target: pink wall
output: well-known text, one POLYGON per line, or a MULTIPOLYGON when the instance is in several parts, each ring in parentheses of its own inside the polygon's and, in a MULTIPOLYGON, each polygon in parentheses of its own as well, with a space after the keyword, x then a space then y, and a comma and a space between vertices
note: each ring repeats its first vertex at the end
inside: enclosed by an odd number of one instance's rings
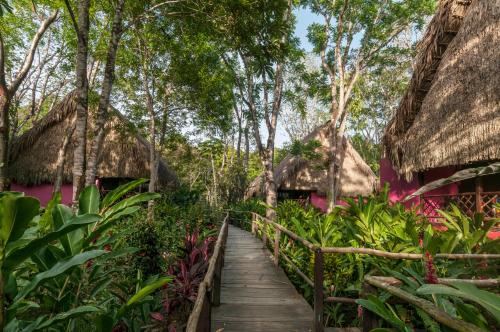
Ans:
POLYGON ((312 192, 310 198, 311 204, 315 207, 319 209, 323 212, 327 212, 328 207, 327 198, 328 197, 318 195, 316 192, 312 192))
MULTIPOLYGON (((328 209, 328 205, 327 198, 328 197, 319 195, 315 192, 311 192, 310 199, 311 205, 326 213, 328 209)), ((336 204, 344 206, 348 204, 344 201, 339 199, 338 198, 336 204)))
MULTIPOLYGON (((386 183, 388 183, 390 187, 389 196, 389 200, 393 202, 399 201, 403 199, 407 196, 415 191, 420 187, 418 182, 417 175, 414 175, 412 181, 408 182, 402 177, 398 178, 398 174, 393 168, 391 163, 389 159, 383 158, 380 162, 380 188, 383 188, 386 183)), ((408 206, 415 205, 419 204, 419 199, 415 198, 406 204, 404 204, 408 206)))
MULTIPOLYGON (((26 196, 30 196, 35 197, 40 200, 41 207, 46 205, 52 197, 53 185, 51 184, 41 184, 37 186, 26 186, 14 183, 11 183, 11 190, 13 191, 24 192, 26 196)), ((61 188, 62 196, 62 204, 71 204, 72 188, 72 184, 63 184, 61 188)))

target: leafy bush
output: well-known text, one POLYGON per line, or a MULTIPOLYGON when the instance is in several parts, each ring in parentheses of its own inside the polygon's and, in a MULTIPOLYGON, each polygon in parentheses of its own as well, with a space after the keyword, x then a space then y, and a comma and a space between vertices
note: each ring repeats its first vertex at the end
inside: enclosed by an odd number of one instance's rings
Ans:
POLYGON ((39 212, 40 204, 35 198, 27 197, 20 193, 4 192, 0 194, 0 280, 0 295, 2 312, 0 324, 7 331, 31 331, 51 329, 72 329, 81 328, 92 321, 98 330, 111 330, 133 306, 142 300, 146 294, 167 283, 171 278, 164 278, 151 285, 147 285, 128 300, 128 294, 133 292, 125 292, 124 297, 116 296, 115 288, 119 289, 122 285, 114 283, 110 277, 118 270, 112 268, 110 262, 128 254, 135 252, 135 248, 123 246, 123 234, 109 232, 121 219, 138 211, 143 202, 157 198, 156 194, 145 193, 123 198, 130 191, 145 181, 138 180, 117 188, 100 200, 98 189, 94 186, 87 187, 80 195, 78 211, 73 212, 71 208, 60 204, 60 195, 55 195, 43 213, 39 212))
MULTIPOLYGON (((410 278, 421 276, 422 284, 443 277, 457 278, 497 276, 496 266, 480 262, 436 260, 431 259, 437 253, 466 253, 499 252, 498 241, 490 241, 487 236, 491 228, 499 220, 485 221, 482 214, 477 214, 471 217, 464 214, 456 207, 452 207, 447 211, 441 211, 447 231, 439 231, 423 216, 419 214, 417 209, 408 209, 398 203, 389 203, 386 190, 378 195, 366 198, 345 199, 345 205, 336 207, 331 214, 323 214, 311 207, 304 208, 294 201, 283 201, 277 207, 277 222, 316 245, 326 247, 361 247, 393 252, 426 254, 430 258, 420 261, 398 260, 355 254, 338 255, 324 254, 324 286, 331 291, 331 296, 346 296, 358 298, 364 278, 368 275, 393 275, 390 271, 412 271, 410 278)), ((312 253, 282 234, 281 248, 292 260, 297 267, 312 278, 313 274, 314 262, 312 253)), ((356 307, 331 305, 325 309, 326 321, 330 321, 333 325, 342 326, 347 322, 351 325, 359 323, 356 307)), ((425 327, 432 319, 423 324, 425 313, 411 309, 409 313, 406 306, 399 306, 398 310, 406 311, 404 315, 386 308, 405 324, 405 319, 411 319, 416 327, 425 327)), ((310 302, 312 300, 312 289, 288 265, 284 264, 291 280, 310 302)), ((270 239, 275 235, 270 227, 267 234, 270 239)), ((405 275, 399 274, 399 279, 405 275)))

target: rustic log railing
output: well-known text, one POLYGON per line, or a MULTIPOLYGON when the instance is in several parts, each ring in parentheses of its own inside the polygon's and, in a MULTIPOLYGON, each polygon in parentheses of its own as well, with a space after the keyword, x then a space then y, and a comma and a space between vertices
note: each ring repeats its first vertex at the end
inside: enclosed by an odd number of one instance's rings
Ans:
MULTIPOLYGON (((457 319, 446 312, 435 306, 432 302, 409 293, 399 288, 402 282, 396 278, 375 276, 365 276, 363 288, 367 293, 376 294, 378 288, 405 302, 413 305, 421 309, 438 322, 459 332, 480 332, 484 330, 470 323, 457 319)), ((458 281, 470 283, 478 287, 486 287, 497 288, 500 284, 499 279, 473 280, 438 279, 440 284, 449 284, 458 281)), ((368 310, 364 310, 363 314, 363 329, 368 331, 377 327, 377 317, 368 310)))
POLYGON ((500 216, 500 212, 495 208, 494 204, 500 201, 500 192, 481 192, 477 193, 473 192, 465 192, 467 193, 447 194, 426 194, 421 196, 422 208, 422 213, 430 218, 439 219, 444 218, 436 211, 439 209, 443 209, 447 207, 451 204, 455 204, 462 212, 468 215, 472 215, 476 213, 482 212, 486 218, 494 218, 500 216))
POLYGON ((212 255, 209 261, 209 265, 205 276, 199 287, 197 298, 194 305, 193 310, 190 315, 187 323, 186 332, 209 332, 211 327, 211 307, 220 305, 220 296, 221 274, 224 261, 225 246, 227 240, 228 230, 229 214, 226 214, 216 241, 212 255))
MULTIPOLYGON (((252 212, 251 230, 253 235, 258 236, 260 231, 262 241, 265 248, 269 245, 272 249, 274 265, 278 266, 280 257, 287 262, 296 273, 308 284, 314 289, 314 299, 313 303, 314 317, 314 332, 324 332, 324 302, 333 303, 356 304, 356 299, 344 297, 324 296, 329 291, 324 288, 324 254, 358 254, 375 256, 398 260, 406 259, 413 260, 421 260, 425 255, 412 253, 396 253, 368 248, 342 247, 320 247, 315 245, 277 223, 257 214, 252 212), (300 244, 304 247, 311 251, 314 255, 313 279, 311 280, 304 272, 300 270, 286 254, 280 250, 280 242, 282 234, 286 235, 293 241, 300 244), (272 235, 269 231, 268 226, 274 231, 274 239, 270 239, 268 235, 272 235)), ((500 254, 435 254, 434 259, 465 260, 473 260, 500 259, 500 254)), ((363 310, 363 331, 369 331, 374 328, 374 322, 376 322, 372 313, 367 310, 363 310)), ((451 317, 447 317, 437 321, 449 327, 465 326, 461 320, 451 317)), ((493 285, 500 286, 499 279, 493 279, 484 281, 462 280, 466 282, 474 283, 479 287, 487 287, 493 285)), ((374 285, 373 279, 365 279, 365 283, 364 288, 368 289, 374 286, 379 288, 383 288, 378 284, 374 285)), ((454 279, 438 279, 443 283, 447 283, 458 280, 454 279)), ((408 298, 395 295, 408 303, 408 298)))

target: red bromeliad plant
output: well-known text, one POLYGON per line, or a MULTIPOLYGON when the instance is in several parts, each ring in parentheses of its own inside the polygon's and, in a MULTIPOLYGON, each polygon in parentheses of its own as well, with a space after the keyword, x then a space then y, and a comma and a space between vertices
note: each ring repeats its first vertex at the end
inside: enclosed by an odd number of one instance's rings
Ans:
POLYGON ((203 279, 209 264, 209 252, 215 239, 212 237, 201 238, 198 229, 184 238, 184 246, 181 248, 184 253, 184 257, 175 264, 170 266, 168 274, 174 277, 174 280, 168 285, 164 291, 164 297, 162 301, 162 312, 154 312, 151 316, 159 325, 167 328, 169 332, 175 331, 181 326, 177 326, 176 322, 182 322, 187 320, 186 316, 191 310, 197 296, 199 286, 203 279))

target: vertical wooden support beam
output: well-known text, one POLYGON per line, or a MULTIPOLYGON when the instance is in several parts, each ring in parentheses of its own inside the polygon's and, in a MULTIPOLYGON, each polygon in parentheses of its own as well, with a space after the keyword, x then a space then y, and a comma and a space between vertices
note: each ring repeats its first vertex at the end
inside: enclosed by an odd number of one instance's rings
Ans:
POLYGON ((212 305, 215 306, 219 306, 220 304, 221 281, 222 263, 222 256, 219 256, 216 261, 216 266, 214 274, 213 283, 211 290, 212 296, 212 305))
POLYGON ((266 218, 262 218, 263 224, 262 232, 262 236, 263 248, 265 249, 267 246, 267 220, 266 218))
POLYGON ((277 228, 275 230, 274 249, 274 264, 277 268, 279 265, 279 246, 280 242, 281 230, 277 228))
POLYGON ((476 212, 478 213, 483 212, 483 208, 482 195, 483 190, 482 177, 476 177, 475 182, 475 196, 476 212))
MULTIPOLYGON (((362 331, 364 332, 368 332, 378 327, 378 320, 376 315, 369 310, 365 308, 363 308, 362 323, 362 331)), ((365 282, 363 282, 362 287, 362 292, 361 296, 366 299, 369 294, 375 295, 377 294, 377 290, 372 286, 365 282)))
POLYGON ((251 229, 251 231, 252 235, 256 236, 256 216, 253 212, 252 214, 251 229))
POLYGON ((314 253, 314 332, 324 332, 324 322, 323 318, 324 304, 323 278, 324 280, 323 269, 323 253, 321 248, 317 248, 314 253))

